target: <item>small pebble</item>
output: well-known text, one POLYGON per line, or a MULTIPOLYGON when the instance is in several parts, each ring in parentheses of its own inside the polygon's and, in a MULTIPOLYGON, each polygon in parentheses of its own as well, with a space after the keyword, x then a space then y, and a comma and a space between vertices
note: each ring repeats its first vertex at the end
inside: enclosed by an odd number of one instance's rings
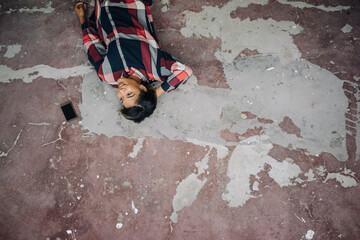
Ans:
POLYGON ((242 119, 247 119, 247 115, 242 113, 240 116, 242 119))

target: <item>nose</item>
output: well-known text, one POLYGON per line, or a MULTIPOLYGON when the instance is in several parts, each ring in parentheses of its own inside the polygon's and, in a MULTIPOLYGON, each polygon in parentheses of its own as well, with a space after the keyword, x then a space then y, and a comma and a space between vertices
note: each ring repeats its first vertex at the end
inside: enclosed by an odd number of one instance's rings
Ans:
POLYGON ((122 89, 118 88, 118 93, 117 91, 118 98, 122 98, 124 95, 124 89, 122 89))

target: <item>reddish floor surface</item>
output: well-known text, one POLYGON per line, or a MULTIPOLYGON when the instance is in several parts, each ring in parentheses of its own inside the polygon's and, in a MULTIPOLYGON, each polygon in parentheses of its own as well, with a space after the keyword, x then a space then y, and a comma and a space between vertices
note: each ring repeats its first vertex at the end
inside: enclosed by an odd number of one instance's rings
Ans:
MULTIPOLYGON (((70 98, 79 114, 79 105, 82 101, 81 84, 86 84, 86 80, 79 76, 56 80, 39 76, 30 83, 24 83, 23 79, 3 80, 0 86, 1 151, 0 163, 0 239, 18 239, 203 239, 358 239, 360 235, 360 171, 357 141, 359 137, 360 101, 359 87, 360 67, 360 5, 358 1, 305 1, 314 6, 323 5, 327 7, 342 5, 351 6, 346 10, 329 12, 313 8, 300 8, 271 0, 265 5, 251 4, 247 7, 234 9, 230 16, 234 19, 273 19, 277 21, 292 21, 304 28, 301 33, 293 36, 294 42, 306 60, 332 72, 343 82, 343 88, 348 101, 349 110, 346 114, 346 133, 345 141, 348 158, 342 161, 326 151, 314 156, 306 150, 273 144, 268 155, 280 163, 290 160, 302 169, 299 178, 307 181, 281 187, 269 174, 271 166, 266 163, 258 174, 249 176, 251 182, 243 182, 250 188, 252 197, 243 206, 231 207, 222 197, 230 180, 227 174, 229 162, 236 145, 228 144, 226 156, 219 157, 219 149, 210 145, 146 136, 143 141, 120 136, 110 137, 93 134, 87 130, 77 121, 66 123, 58 105, 70 98), (175 209, 173 203, 179 183, 195 172, 198 180, 206 180, 193 201, 185 197, 181 199, 186 206, 177 212, 179 220, 175 223, 169 219, 175 209), (313 182, 305 173, 323 167, 327 169, 322 175, 318 172, 313 182), (208 168, 204 173, 194 164, 206 158, 208 153, 208 168), (349 187, 344 187, 343 176, 356 182, 349 187), (353 28, 348 34, 340 30, 348 23, 353 28), (137 152, 134 147, 141 141, 141 147, 137 152)), ((55 1, 49 5, 44 1, 11 1, 1 3, 0 22, 0 65, 18 70, 42 64, 57 68, 70 68, 87 62, 86 56, 81 47, 81 30, 73 11, 74 1, 55 1), (21 44, 21 50, 12 57, 6 57, 7 45, 21 44), (54 9, 47 13, 40 9, 49 7, 54 9), (34 9, 33 13, 15 9, 34 9)), ((192 67, 200 86, 229 89, 222 64, 213 54, 221 48, 221 39, 185 37, 179 32, 185 24, 184 10, 200 12, 203 6, 221 7, 229 1, 185 1, 171 0, 155 2, 152 9, 159 37, 164 49, 178 57, 192 67), (169 10, 162 11, 165 4, 169 10)), ((238 143, 243 139, 263 135, 262 127, 248 130, 242 133, 224 129, 218 137, 230 143, 238 143)), ((302 138, 302 129, 295 125, 291 118, 285 116, 279 126, 283 132, 302 138)), ((257 121, 264 125, 273 123, 273 119, 265 119, 245 111, 246 119, 257 121)), ((262 54, 256 50, 243 49, 243 55, 262 54)))

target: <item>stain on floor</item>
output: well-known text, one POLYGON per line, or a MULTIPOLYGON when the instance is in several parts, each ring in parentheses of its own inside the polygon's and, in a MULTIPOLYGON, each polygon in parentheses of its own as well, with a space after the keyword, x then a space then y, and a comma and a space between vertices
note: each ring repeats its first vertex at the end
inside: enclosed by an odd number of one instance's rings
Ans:
MULTIPOLYGON (((85 239, 297 239, 357 239, 360 234, 360 166, 360 4, 357 0, 293 1, 284 0, 210 1, 165 0, 155 1, 152 10, 157 33, 163 48, 190 66, 194 73, 186 85, 160 98, 157 109, 151 117, 139 125, 123 119, 118 113, 119 104, 115 90, 99 81, 82 48, 81 30, 73 9, 76 1, 4 1, 0 3, 0 120, 0 239, 33 239, 66 240, 85 239), (70 99, 81 119, 66 123, 59 106, 70 99)), ((89 1, 90 10, 95 1, 89 1)))

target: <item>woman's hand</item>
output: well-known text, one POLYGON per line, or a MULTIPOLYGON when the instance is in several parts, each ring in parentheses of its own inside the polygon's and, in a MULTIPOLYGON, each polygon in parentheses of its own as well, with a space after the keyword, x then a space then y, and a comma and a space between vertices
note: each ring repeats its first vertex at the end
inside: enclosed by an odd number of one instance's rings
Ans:
POLYGON ((79 3, 76 3, 75 7, 75 11, 79 19, 81 25, 82 24, 86 22, 85 15, 86 4, 82 2, 77 2, 79 3))

